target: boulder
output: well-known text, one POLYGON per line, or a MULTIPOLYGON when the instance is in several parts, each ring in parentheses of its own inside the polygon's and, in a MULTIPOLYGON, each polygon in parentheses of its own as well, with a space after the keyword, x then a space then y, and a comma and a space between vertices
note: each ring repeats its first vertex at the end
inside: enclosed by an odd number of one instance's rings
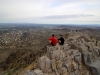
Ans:
MULTIPOLYGON (((100 58, 99 57, 97 58, 98 57, 93 57, 92 53, 90 52, 86 52, 82 53, 83 60, 86 66, 90 72, 94 75, 100 75, 100 58)), ((88 73, 87 72, 87 74, 88 74, 88 73)))
POLYGON ((100 48, 98 46, 94 46, 93 49, 94 53, 94 57, 95 56, 99 57, 100 55, 100 48))
POLYGON ((35 69, 34 72, 36 75, 44 75, 44 74, 41 70, 37 69, 35 69))
POLYGON ((24 75, 38 75, 32 70, 33 71, 29 70, 26 70, 28 71, 23 74, 24 75))
POLYGON ((69 75, 67 69, 64 67, 62 67, 62 75, 69 75))
POLYGON ((71 71, 71 63, 66 63, 65 65, 66 69, 68 72, 69 74, 71 71))
POLYGON ((90 64, 87 64, 87 67, 90 72, 94 75, 100 75, 100 58, 98 59, 97 57, 96 60, 90 64))
POLYGON ((99 42, 98 40, 97 45, 100 49, 100 41, 99 42))
POLYGON ((65 44, 63 45, 59 45, 60 49, 61 50, 65 51, 69 50, 70 46, 67 45, 69 44, 65 44))
POLYGON ((47 56, 43 56, 39 58, 38 61, 38 67, 44 72, 50 72, 51 70, 51 61, 47 56))
POLYGON ((60 46, 58 44, 55 46, 47 46, 47 51, 46 56, 50 58, 51 59, 52 59, 52 55, 54 51, 60 50, 60 46))
POLYGON ((56 50, 52 52, 52 59, 53 59, 60 60, 58 59, 62 60, 63 60, 63 59, 65 56, 64 52, 61 50, 56 50))
POLYGON ((91 63, 95 60, 94 59, 91 52, 89 53, 88 51, 84 51, 83 53, 82 51, 82 61, 84 64, 91 63))
POLYGON ((81 54, 79 55, 77 55, 74 57, 76 62, 79 64, 81 64, 81 54))
POLYGON ((79 46, 80 53, 81 52, 88 51, 88 47, 87 47, 83 45, 84 46, 79 46))

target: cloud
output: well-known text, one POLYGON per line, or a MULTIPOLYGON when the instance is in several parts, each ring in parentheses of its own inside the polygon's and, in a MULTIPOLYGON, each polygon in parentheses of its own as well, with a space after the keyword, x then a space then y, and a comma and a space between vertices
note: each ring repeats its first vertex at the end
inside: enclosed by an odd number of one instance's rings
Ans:
POLYGON ((9 14, 5 12, 0 12, 0 18, 7 18, 9 14))
POLYGON ((48 0, 47 5, 48 6, 52 8, 55 7, 66 5, 70 7, 70 6, 77 5, 75 6, 80 5, 85 5, 83 4, 92 5, 99 5, 100 4, 100 0, 48 0))
POLYGON ((58 15, 46 16, 40 18, 49 19, 62 19, 71 18, 75 18, 86 17, 90 17, 95 15, 89 15, 79 14, 75 14, 73 15, 58 15))
POLYGON ((89 22, 98 22, 99 24, 100 21, 86 21, 89 22))
POLYGON ((5 22, 27 22, 25 21, 30 22, 41 22, 48 23, 46 22, 51 23, 58 22, 60 20, 61 20, 60 22, 63 23, 65 19, 74 21, 79 20, 83 21, 87 20, 96 21, 100 20, 100 18, 97 16, 100 16, 100 9, 99 11, 100 6, 100 0, 0 0, 0 23, 2 19, 4 23, 5 22), (54 21, 55 18, 57 21, 54 21), (99 12, 99 15, 98 13, 99 12), (47 21, 48 20, 50 21, 47 21))

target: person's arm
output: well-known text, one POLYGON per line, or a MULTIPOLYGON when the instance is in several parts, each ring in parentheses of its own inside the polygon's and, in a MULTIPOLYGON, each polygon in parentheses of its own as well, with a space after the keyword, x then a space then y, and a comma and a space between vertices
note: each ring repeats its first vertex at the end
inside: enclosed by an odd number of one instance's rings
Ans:
POLYGON ((49 40, 52 40, 52 38, 49 38, 49 40))
POLYGON ((58 42, 59 43, 61 43, 61 39, 59 37, 58 42))

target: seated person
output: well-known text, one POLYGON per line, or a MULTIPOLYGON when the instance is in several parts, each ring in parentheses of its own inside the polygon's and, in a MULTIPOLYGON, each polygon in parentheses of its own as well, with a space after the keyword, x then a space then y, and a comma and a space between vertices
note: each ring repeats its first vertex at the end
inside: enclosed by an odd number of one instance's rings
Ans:
POLYGON ((55 46, 57 44, 57 40, 54 34, 53 34, 51 38, 49 38, 49 44, 53 46, 55 46))
POLYGON ((60 38, 58 40, 59 45, 63 45, 65 40, 64 39, 62 35, 60 35, 60 38))

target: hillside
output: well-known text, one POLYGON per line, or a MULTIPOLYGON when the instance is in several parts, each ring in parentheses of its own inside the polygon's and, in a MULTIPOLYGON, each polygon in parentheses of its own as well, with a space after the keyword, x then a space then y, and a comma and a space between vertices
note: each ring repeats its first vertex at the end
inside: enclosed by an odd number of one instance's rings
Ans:
MULTIPOLYGON (((33 27, 29 26, 24 27, 22 26, 17 26, 19 27, 6 28, 2 29, 1 27, 0 32, 1 32, 0 39, 0 75, 17 75, 22 73, 20 72, 27 71, 23 69, 29 69, 30 71, 30 66, 32 71, 33 71, 33 69, 37 68, 38 65, 37 64, 38 58, 45 55, 48 49, 47 48, 47 41, 50 36, 51 38, 52 33, 56 35, 57 39, 61 33, 62 34, 63 34, 66 41, 65 43, 68 44, 68 47, 69 49, 79 49, 75 44, 76 44, 75 39, 73 45, 72 43, 69 43, 74 41, 72 41, 75 37, 77 41, 80 41, 81 39, 82 38, 84 39, 86 43, 89 42, 93 42, 95 45, 100 47, 100 39, 97 39, 100 37, 99 34, 100 34, 99 32, 100 30, 98 29, 87 28, 83 28, 78 30, 73 30, 69 28, 69 29, 60 26, 41 26, 43 27, 34 26, 36 27, 32 26, 33 27), (69 47, 71 46, 71 48, 70 48, 69 47), (80 40, 78 40, 79 38, 80 40), (36 67, 33 67, 34 66, 36 67)), ((87 68, 84 65, 85 69, 87 68)), ((74 26, 73 27, 74 29, 74 26)))
POLYGON ((60 31, 53 29, 49 29, 49 27, 45 28, 44 26, 44 28, 40 26, 41 27, 35 26, 26 26, 22 27, 24 26, 12 27, 13 26, 9 27, 2 27, 0 30, 1 35, 0 36, 0 73, 4 72, 4 74, 7 73, 12 75, 15 72, 21 69, 24 69, 25 68, 33 62, 36 61, 37 58, 46 53, 46 49, 48 38, 50 38, 53 32, 56 36, 60 36, 58 35, 66 32, 64 31, 68 31, 66 30, 62 31, 64 30, 58 30, 60 31))
POLYGON ((38 58, 37 63, 37 67, 33 68, 35 67, 32 65, 27 68, 21 72, 17 74, 20 75, 100 75, 100 42, 98 41, 99 44, 97 46, 96 44, 93 40, 93 39, 89 37, 89 35, 81 33, 82 32, 69 32, 69 36, 66 40, 65 44, 61 46, 59 45, 53 46, 55 47, 51 46, 47 46, 47 51, 46 55, 42 56, 43 57, 38 58))

